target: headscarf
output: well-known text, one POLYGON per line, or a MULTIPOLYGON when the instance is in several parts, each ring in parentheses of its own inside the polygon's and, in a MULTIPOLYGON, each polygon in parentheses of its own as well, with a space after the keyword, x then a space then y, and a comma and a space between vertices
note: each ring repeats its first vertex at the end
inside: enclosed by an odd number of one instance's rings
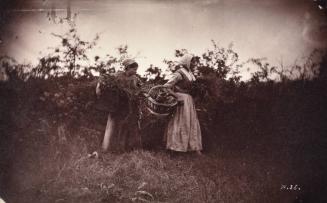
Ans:
POLYGON ((132 59, 125 59, 122 63, 122 64, 125 68, 125 69, 129 67, 129 66, 133 64, 137 64, 138 63, 134 60, 132 59))
POLYGON ((184 68, 179 69, 179 72, 183 75, 190 81, 194 81, 196 80, 194 76, 190 70, 190 68, 191 62, 194 56, 190 54, 186 54, 180 59, 179 64, 184 66, 188 69, 187 70, 184 68))
POLYGON ((194 56, 195 55, 189 54, 184 54, 186 55, 182 56, 179 62, 180 65, 182 65, 186 66, 187 69, 190 70, 191 61, 194 56))

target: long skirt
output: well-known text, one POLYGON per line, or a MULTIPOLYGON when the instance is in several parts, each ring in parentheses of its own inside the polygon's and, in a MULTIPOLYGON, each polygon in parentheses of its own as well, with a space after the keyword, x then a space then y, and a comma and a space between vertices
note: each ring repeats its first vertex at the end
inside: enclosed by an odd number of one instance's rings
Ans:
POLYGON ((141 138, 138 127, 137 118, 133 115, 129 115, 124 118, 119 118, 112 116, 110 113, 108 116, 107 124, 102 145, 102 149, 105 153, 106 151, 117 152, 123 152, 141 148, 141 138))
POLYGON ((183 101, 183 105, 178 106, 172 118, 169 120, 166 132, 166 141, 167 143, 166 148, 170 150, 183 152, 190 151, 198 151, 202 150, 202 140, 200 126, 196 111, 194 104, 193 99, 189 94, 180 93, 176 93, 179 100, 183 101))

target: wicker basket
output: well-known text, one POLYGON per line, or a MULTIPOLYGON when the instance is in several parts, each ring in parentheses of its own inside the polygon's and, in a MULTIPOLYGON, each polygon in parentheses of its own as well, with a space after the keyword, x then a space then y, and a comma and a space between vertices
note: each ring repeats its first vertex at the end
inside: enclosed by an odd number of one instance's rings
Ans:
MULTIPOLYGON (((170 103, 161 103, 155 100, 155 98, 151 97, 152 93, 161 89, 162 89, 166 88, 161 85, 160 85, 152 87, 149 91, 145 101, 146 102, 146 106, 149 112, 154 115, 157 116, 161 117, 165 117, 173 113, 178 103, 177 99, 174 97, 174 101, 173 101, 170 103)), ((173 95, 170 94, 170 96, 174 96, 173 95)))

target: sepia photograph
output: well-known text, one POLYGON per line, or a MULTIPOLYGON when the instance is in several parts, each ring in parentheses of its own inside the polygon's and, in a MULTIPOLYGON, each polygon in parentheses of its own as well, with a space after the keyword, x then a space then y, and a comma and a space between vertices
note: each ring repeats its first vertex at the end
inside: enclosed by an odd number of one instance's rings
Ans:
POLYGON ((327 203, 327 0, 0 0, 0 203, 244 203, 327 203))

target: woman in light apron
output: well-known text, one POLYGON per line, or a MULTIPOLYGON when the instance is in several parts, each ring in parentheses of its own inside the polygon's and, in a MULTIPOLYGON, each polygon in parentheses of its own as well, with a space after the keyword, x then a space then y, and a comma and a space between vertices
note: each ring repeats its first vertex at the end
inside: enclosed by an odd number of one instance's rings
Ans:
POLYGON ((197 62, 192 55, 187 54, 183 56, 179 63, 179 67, 173 74, 171 78, 164 86, 170 88, 174 92, 176 97, 180 101, 181 105, 178 105, 176 111, 171 119, 169 120, 167 128, 165 137, 166 141, 166 148, 169 150, 181 152, 194 151, 201 155, 202 145, 202 139, 200 126, 192 96, 190 94, 192 82, 196 80, 192 72, 193 68, 195 67, 197 62))

